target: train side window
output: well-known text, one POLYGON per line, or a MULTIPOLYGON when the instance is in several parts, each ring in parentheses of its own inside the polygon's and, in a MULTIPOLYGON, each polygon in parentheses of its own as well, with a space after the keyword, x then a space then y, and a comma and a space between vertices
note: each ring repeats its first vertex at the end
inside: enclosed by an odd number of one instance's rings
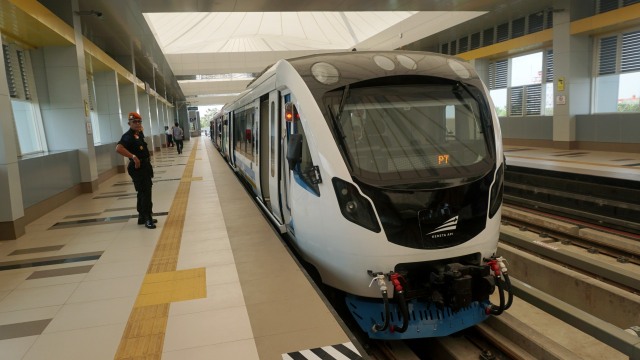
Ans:
POLYGON ((249 108, 235 113, 234 120, 234 130, 235 128, 234 142, 235 152, 241 154, 246 157, 249 161, 253 162, 255 150, 254 144, 256 143, 255 138, 255 129, 254 108, 249 108))
POLYGON ((299 115, 294 104, 286 103, 286 120, 292 122, 290 142, 288 148, 287 160, 289 161, 291 171, 293 171, 295 180, 304 188, 317 196, 321 195, 318 185, 321 181, 318 167, 314 165, 311 155, 303 125, 300 121, 299 115))

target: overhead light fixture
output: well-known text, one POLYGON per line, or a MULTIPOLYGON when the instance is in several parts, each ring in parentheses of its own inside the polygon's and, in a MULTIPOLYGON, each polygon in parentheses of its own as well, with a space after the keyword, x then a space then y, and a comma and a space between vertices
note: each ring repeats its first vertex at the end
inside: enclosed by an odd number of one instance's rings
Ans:
POLYGON ((101 19, 103 17, 103 13, 101 11, 93 10, 86 10, 84 11, 75 11, 75 14, 81 16, 96 16, 96 17, 101 19))

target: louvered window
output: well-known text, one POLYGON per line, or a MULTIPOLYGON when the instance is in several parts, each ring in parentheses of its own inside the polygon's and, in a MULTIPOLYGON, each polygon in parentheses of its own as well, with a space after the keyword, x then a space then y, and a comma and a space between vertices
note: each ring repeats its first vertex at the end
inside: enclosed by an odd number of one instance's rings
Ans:
POLYGON ((509 39, 509 23, 503 23, 505 24, 498 25, 497 28, 497 41, 495 42, 500 42, 505 41, 509 39))
POLYGON ((494 28, 490 28, 483 31, 482 40, 482 45, 484 46, 488 46, 494 44, 494 28))
POLYGON ((456 40, 452 41, 451 40, 450 47, 450 55, 456 55, 458 53, 457 50, 457 44, 456 40))
POLYGON ((523 116, 523 95, 524 89, 521 85, 521 87, 514 87, 510 89, 510 116, 523 116))
POLYGON ((468 37, 466 36, 460 39, 459 40, 459 48, 458 52, 461 53, 467 52, 468 50, 468 37))
POLYGON ((94 86, 94 82, 92 76, 89 74, 87 74, 88 98, 89 106, 91 111, 96 111, 96 106, 94 86))
POLYGON ((5 65, 5 69, 13 113, 13 117, 17 138, 19 156, 41 152, 47 150, 46 144, 40 111, 37 101, 36 92, 32 89, 33 79, 33 74, 30 62, 29 53, 21 48, 14 44, 3 44, 2 48, 5 65))
POLYGON ((475 32, 477 33, 472 34, 470 40, 470 49, 472 50, 476 49, 480 47, 480 32, 475 32))
POLYGON ((505 88, 507 87, 508 65, 508 61, 507 59, 495 62, 495 89, 505 88))
POLYGON ((512 34, 511 38, 516 38, 525 35, 525 18, 523 17, 512 21, 512 34))
POLYGON ((444 54, 449 54, 449 44, 447 43, 441 45, 441 53, 444 54))
POLYGON ((525 87, 526 97, 526 115, 540 115, 541 111, 541 84, 531 85, 525 87))
POLYGON ((617 36, 609 36, 611 37, 602 38, 600 39, 598 59, 598 75, 612 74, 616 72, 617 43, 617 36))
POLYGON ((544 17, 544 13, 543 12, 539 12, 534 14, 529 15, 528 20, 529 20, 528 27, 528 33, 534 33, 543 30, 544 17))
POLYGON ((602 13, 613 10, 617 9, 619 5, 617 0, 599 0, 597 6, 597 13, 602 13))
POLYGON ((640 70, 640 31, 633 32, 627 33, 622 34, 622 47, 621 60, 620 71, 624 73, 625 72, 629 72, 636 71, 640 70))
POLYGON ((10 49, 7 45, 3 45, 3 53, 5 66, 5 70, 6 74, 10 97, 14 98, 18 97, 17 87, 14 75, 14 70, 11 59, 10 53, 10 49))
POLYGON ((24 100, 31 100, 31 94, 29 86, 26 61, 24 51, 20 50, 17 50, 18 63, 19 63, 21 78, 23 86, 24 92, 24 100))
POLYGON ((602 37, 595 39, 596 51, 596 57, 595 102, 594 111, 598 113, 603 112, 639 112, 638 99, 638 79, 640 75, 640 30, 635 30, 602 37))
POLYGON ((553 27, 553 13, 552 11, 548 11, 546 14, 546 20, 545 29, 549 29, 553 27))
POLYGON ((553 82, 553 50, 547 50, 546 54, 545 65, 545 82, 553 82))

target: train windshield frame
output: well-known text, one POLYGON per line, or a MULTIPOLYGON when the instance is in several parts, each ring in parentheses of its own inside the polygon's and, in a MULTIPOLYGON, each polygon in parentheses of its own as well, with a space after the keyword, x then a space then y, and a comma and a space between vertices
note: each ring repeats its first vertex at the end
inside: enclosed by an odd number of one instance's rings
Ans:
POLYGON ((489 109, 482 92, 474 86, 450 79, 423 77, 417 82, 415 77, 410 81, 391 81, 381 78, 348 85, 325 93, 322 99, 328 123, 353 177, 370 185, 395 187, 400 186, 413 187, 431 183, 428 187, 443 186, 452 181, 470 181, 483 176, 491 170, 495 161, 494 140, 489 109))

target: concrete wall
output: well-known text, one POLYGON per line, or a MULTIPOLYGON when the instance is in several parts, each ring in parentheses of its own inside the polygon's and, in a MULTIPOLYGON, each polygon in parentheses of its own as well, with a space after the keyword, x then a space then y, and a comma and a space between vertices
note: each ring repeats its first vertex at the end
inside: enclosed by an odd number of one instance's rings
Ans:
MULTIPOLYGON (((626 113, 608 113, 602 114, 576 115, 576 134, 575 139, 572 143, 572 148, 590 150, 603 151, 640 152, 640 114, 626 113)), ((524 145, 528 146, 553 147, 553 116, 527 116, 525 117, 501 117, 500 121, 504 143, 510 145, 524 145)))

